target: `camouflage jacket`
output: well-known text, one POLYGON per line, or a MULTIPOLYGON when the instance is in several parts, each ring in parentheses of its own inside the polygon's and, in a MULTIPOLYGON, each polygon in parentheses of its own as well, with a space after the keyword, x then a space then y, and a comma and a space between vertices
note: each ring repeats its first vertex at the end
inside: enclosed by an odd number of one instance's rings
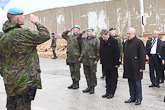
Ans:
POLYGON ((85 65, 93 65, 95 60, 96 61, 98 62, 99 58, 99 53, 100 43, 99 39, 98 39, 94 36, 93 35, 90 39, 86 38, 83 38, 82 41, 82 45, 81 43, 82 50, 80 58, 81 62, 85 65))
POLYGON ((120 51, 120 57, 123 53, 123 45, 121 40, 119 36, 115 35, 116 36, 113 36, 118 42, 119 47, 120 51))
POLYGON ((28 29, 22 28, 20 23, 15 21, 6 21, 3 26, 3 30, 4 32, 5 33, 0 36, 0 53, 1 71, 5 86, 6 90, 7 96, 13 96, 22 94, 26 92, 27 92, 27 84, 34 84, 34 83, 38 85, 37 89, 41 89, 41 83, 40 72, 41 72, 39 64, 39 58, 38 58, 36 46, 43 43, 48 40, 50 39, 50 37, 48 29, 46 28, 38 22, 34 23, 37 27, 38 31, 32 31, 28 29))
POLYGON ((51 47, 56 47, 56 38, 52 38, 51 47))
POLYGON ((67 64, 70 63, 79 63, 78 59, 80 58, 81 50, 81 41, 82 35, 80 34, 72 35, 68 35, 69 31, 64 31, 66 32, 63 32, 62 36, 67 42, 67 59, 66 60, 67 64))

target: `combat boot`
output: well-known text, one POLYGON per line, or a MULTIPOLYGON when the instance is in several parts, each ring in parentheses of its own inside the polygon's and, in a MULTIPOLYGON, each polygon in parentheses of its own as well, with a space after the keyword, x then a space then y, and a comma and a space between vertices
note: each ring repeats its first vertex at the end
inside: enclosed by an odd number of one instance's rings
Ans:
POLYGON ((85 93, 90 91, 90 86, 89 86, 84 90, 81 92, 85 93))
POLYGON ((57 59, 58 58, 55 54, 55 58, 57 59))
POLYGON ((94 94, 95 90, 94 87, 90 87, 90 91, 89 92, 90 94, 94 94))
POLYGON ((68 89, 72 89, 74 85, 75 81, 76 80, 72 79, 73 82, 72 85, 68 86, 68 89))
POLYGON ((75 82, 72 88, 74 89, 78 89, 79 87, 79 81, 75 81, 75 82))

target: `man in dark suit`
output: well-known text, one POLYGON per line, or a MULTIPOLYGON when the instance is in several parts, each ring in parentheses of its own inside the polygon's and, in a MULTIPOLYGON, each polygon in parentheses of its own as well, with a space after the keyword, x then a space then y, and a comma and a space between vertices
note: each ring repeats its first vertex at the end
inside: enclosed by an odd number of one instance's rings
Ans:
POLYGON ((161 52, 160 47, 161 41, 162 40, 158 39, 158 31, 153 31, 153 38, 149 40, 147 40, 146 47, 146 60, 149 61, 149 67, 150 75, 150 79, 152 84, 148 87, 156 87, 160 88, 160 73, 161 57, 160 58, 161 52), (155 77, 154 70, 156 71, 156 75, 155 77))
POLYGON ((145 49, 144 45, 142 41, 136 37, 136 31, 135 29, 131 27, 132 28, 128 28, 127 33, 128 39, 125 43, 124 50, 124 71, 123 78, 127 78, 128 80, 130 95, 130 99, 124 102, 127 103, 135 102, 135 105, 140 105, 142 100, 142 90, 141 81, 143 77, 143 71, 145 68, 145 64, 146 58, 145 49))
POLYGON ((104 69, 104 71, 106 78, 106 91, 105 95, 101 96, 104 98, 108 98, 109 99, 113 98, 117 87, 118 69, 119 65, 120 65, 119 61, 120 55, 120 50, 118 45, 118 41, 109 35, 108 30, 105 30, 105 29, 100 32, 102 33, 100 33, 103 40, 101 40, 100 47, 100 60, 102 65, 104 69))

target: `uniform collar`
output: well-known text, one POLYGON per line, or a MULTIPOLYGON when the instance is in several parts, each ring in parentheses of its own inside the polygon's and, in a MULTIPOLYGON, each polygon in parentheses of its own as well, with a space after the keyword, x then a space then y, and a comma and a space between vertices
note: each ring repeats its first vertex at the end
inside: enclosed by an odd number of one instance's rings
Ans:
POLYGON ((74 36, 78 35, 80 33, 73 33, 74 36))

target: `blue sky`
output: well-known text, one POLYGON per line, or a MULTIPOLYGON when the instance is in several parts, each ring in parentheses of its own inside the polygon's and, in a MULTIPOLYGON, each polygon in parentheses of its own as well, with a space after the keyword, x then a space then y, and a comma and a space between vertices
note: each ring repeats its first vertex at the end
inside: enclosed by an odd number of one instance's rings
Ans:
MULTIPOLYGON (((10 0, 10 1, 5 7, 3 11, 0 7, 0 31, 2 31, 2 27, 3 23, 7 20, 6 16, 7 12, 8 9, 12 7, 18 7, 22 9, 25 13, 26 14, 41 10, 50 9, 50 8, 63 7, 72 6, 80 4, 91 3, 95 2, 108 1, 112 1, 110 0, 10 0)), ((1 1, 6 1, 4 0, 0 0, 1 1)))

